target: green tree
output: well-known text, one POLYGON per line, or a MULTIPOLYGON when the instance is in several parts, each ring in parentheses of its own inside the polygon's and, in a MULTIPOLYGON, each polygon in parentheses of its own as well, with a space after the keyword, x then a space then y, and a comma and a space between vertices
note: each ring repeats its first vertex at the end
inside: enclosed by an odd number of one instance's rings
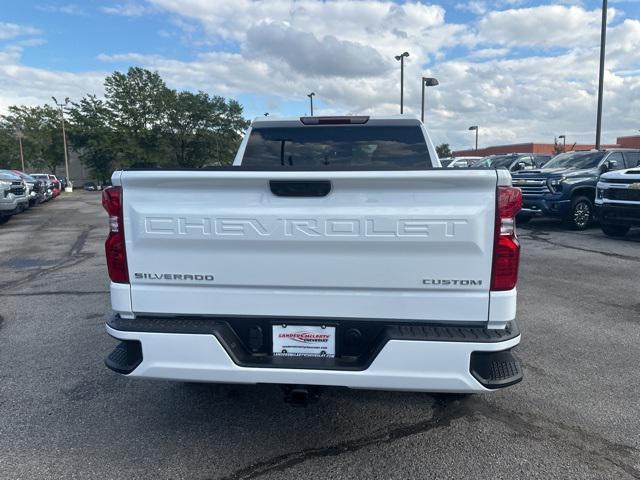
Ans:
POLYGON ((171 93, 158 73, 138 67, 130 67, 126 74, 115 72, 104 80, 106 107, 111 111, 114 130, 117 134, 113 147, 120 160, 130 165, 151 166, 161 165, 166 158, 163 154, 161 131, 163 123, 166 119, 166 109, 171 93))
MULTIPOLYGON (((105 78, 105 98, 101 99, 89 94, 66 109, 68 122, 67 129, 70 147, 77 151, 81 160, 101 182, 108 179, 113 169, 134 166, 199 167, 207 165, 223 165, 231 163, 249 122, 244 119, 242 106, 236 101, 200 92, 176 91, 168 88, 158 73, 132 66, 126 73, 116 72, 105 78)), ((10 107, 8 114, 0 117, 0 165, 15 167, 19 165, 18 141, 15 135, 18 127, 22 132, 26 164, 33 170, 45 169, 53 172, 64 160, 59 110, 48 105, 34 107, 18 106, 10 107)))
POLYGON ((19 145, 17 136, 18 134, 15 128, 9 123, 4 121, 0 121, 0 169, 17 169, 21 168, 19 149, 19 145))
POLYGON ((242 107, 236 102, 231 99, 228 103, 223 97, 215 96, 211 97, 206 92, 193 93, 185 91, 181 92, 172 91, 167 108, 167 119, 165 125, 165 138, 172 153, 172 159, 174 164, 181 167, 201 167, 205 165, 230 165, 241 140, 241 133, 250 124, 242 116, 242 107))
POLYGON ((74 103, 69 112, 70 127, 69 132, 69 138, 82 163, 90 169, 93 174, 99 181, 104 182, 109 179, 118 162, 115 145, 117 136, 112 126, 113 122, 112 112, 107 107, 105 102, 94 95, 87 95, 79 103, 74 103))
POLYGON ((449 144, 447 143, 442 143, 436 147, 436 150, 439 158, 444 158, 451 157, 452 155, 449 144))
POLYGON ((64 162, 64 155, 61 125, 59 110, 49 105, 41 106, 9 106, 9 113, 1 117, 0 122, 1 138, 3 136, 2 145, 8 145, 10 149, 6 162, 18 168, 20 164, 16 132, 20 131, 23 137, 23 151, 27 170, 45 169, 55 173, 57 167, 64 162), (9 146, 13 143, 13 147, 9 146))

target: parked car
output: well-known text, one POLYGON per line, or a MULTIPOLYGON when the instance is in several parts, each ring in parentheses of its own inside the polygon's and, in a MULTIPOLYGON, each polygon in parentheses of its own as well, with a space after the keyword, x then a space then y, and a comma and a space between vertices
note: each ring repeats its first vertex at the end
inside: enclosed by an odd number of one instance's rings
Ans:
POLYGON ((637 163, 634 168, 609 172, 602 175, 597 185, 595 204, 597 217, 602 230, 607 236, 618 237, 624 236, 633 227, 640 227, 640 153, 635 154, 628 154, 632 159, 631 163, 637 163))
POLYGON ((17 197, 12 190, 14 180, 0 173, 0 224, 3 224, 10 219, 12 215, 19 213, 18 201, 17 197))
POLYGON ((0 170, 0 178, 7 187, 7 184, 10 188, 3 193, 8 194, 12 194, 16 201, 16 211, 12 212, 11 215, 27 210, 29 207, 29 191, 27 186, 21 177, 17 175, 10 170, 0 170))
POLYGON ((65 176, 57 176, 58 180, 60 181, 61 187, 63 190, 70 184, 65 176))
POLYGON ((46 185, 43 180, 35 178, 23 172, 16 170, 11 171, 21 177, 25 182, 29 190, 29 200, 30 206, 36 205, 45 201, 46 185))
POLYGON ((539 168, 539 166, 547 162, 551 157, 551 155, 524 153, 511 153, 513 154, 499 155, 491 155, 482 158, 471 165, 474 168, 505 168, 511 172, 514 172, 522 170, 529 170, 539 168))
POLYGON ((98 190, 98 186, 93 182, 87 182, 83 185, 83 189, 86 191, 96 191, 98 190))
POLYGON ((54 196, 58 196, 62 191, 62 184, 60 180, 55 176, 57 175, 49 174, 49 178, 52 182, 54 194, 54 196))
POLYGON ((61 191, 61 187, 60 183, 55 176, 49 174, 39 173, 32 173, 31 176, 39 179, 46 180, 47 184, 47 188, 50 192, 51 198, 55 198, 60 195, 61 191))
POLYGON ((477 161, 483 157, 465 156, 467 157, 458 157, 454 158, 452 162, 447 165, 448 168, 467 168, 477 161))
MULTIPOLYGON (((45 191, 44 193, 45 197, 45 201, 48 201, 58 195, 56 193, 54 196, 54 182, 50 179, 48 174, 38 173, 31 173, 30 176, 39 180, 43 181, 45 185, 45 191)), ((59 194, 59 190, 57 193, 59 194)))
POLYGON ((111 281, 111 304, 116 314, 107 324, 107 332, 121 342, 105 360, 108 367, 131 378, 148 377, 188 381, 280 384, 298 387, 288 392, 291 402, 305 404, 311 384, 394 390, 462 392, 486 392, 515 384, 522 379, 522 368, 510 350, 521 341, 515 321, 519 249, 513 222, 522 200, 507 171, 432 171, 437 153, 419 119, 405 117, 314 117, 254 120, 233 163, 246 168, 187 171, 156 170, 130 170, 114 172, 112 187, 103 191, 103 204, 110 218, 111 230, 106 242, 107 267, 111 281))
POLYGON ((455 160, 455 158, 453 157, 445 157, 439 159, 441 167, 444 168, 448 166, 451 162, 455 160))
POLYGON ((517 221, 523 223, 535 216, 553 217, 561 219, 567 227, 576 230, 586 229, 594 218, 594 203, 596 195, 596 186, 601 174, 608 171, 623 169, 636 164, 640 150, 626 149, 605 149, 597 150, 568 152, 556 156, 541 169, 521 171, 513 174, 513 185, 521 188, 523 195, 523 207, 517 221))

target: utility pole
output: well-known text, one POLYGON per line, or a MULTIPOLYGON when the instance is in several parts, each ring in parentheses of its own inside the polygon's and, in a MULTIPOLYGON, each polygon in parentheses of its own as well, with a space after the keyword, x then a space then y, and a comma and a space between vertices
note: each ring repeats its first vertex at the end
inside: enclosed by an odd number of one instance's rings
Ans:
POLYGON ((314 116, 313 109, 313 96, 315 96, 315 92, 312 92, 306 95, 310 98, 310 116, 314 116))
POLYGON ((403 95, 404 73, 404 58, 409 56, 409 52, 405 52, 400 55, 396 56, 395 57, 396 60, 401 62, 401 75, 400 96, 400 114, 403 114, 403 95))
POLYGON ((24 158, 23 147, 22 140, 23 134, 21 129, 18 129, 16 132, 18 138, 19 144, 19 148, 21 164, 22 172, 26 173, 25 163, 24 158))
POLYGON ((72 185, 69 175, 68 155, 67 148, 67 142, 66 137, 64 116, 63 107, 69 103, 69 99, 70 98, 66 97, 64 103, 59 103, 53 95, 52 98, 54 102, 60 109, 60 114, 62 127, 63 145, 65 165, 65 173, 68 187, 72 185))
POLYGON ((604 74, 605 54, 606 36, 607 12, 608 4, 607 0, 603 0, 602 7, 602 20, 601 31, 600 54, 599 79, 597 113, 595 148, 600 150, 602 115, 603 91, 604 74))

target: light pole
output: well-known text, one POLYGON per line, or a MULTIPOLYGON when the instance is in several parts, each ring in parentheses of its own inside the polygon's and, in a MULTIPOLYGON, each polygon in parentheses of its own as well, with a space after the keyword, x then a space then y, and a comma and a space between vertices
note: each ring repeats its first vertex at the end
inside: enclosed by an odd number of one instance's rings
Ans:
POLYGON ((563 139, 563 153, 566 152, 566 135, 562 135, 558 136, 559 139, 563 139))
POLYGON ((436 78, 422 77, 422 88, 421 86, 422 91, 421 112, 421 120, 424 124, 425 99, 425 87, 436 86, 440 84, 436 78))
POLYGON ((606 34, 607 12, 607 0, 603 0, 602 7, 602 18, 601 33, 600 54, 599 79, 597 113, 595 148, 600 149, 601 131, 602 109, 604 73, 605 54, 606 34))
POLYGON ((16 129, 16 135, 18 139, 19 143, 19 148, 20 158, 21 162, 22 172, 26 172, 24 158, 22 139, 23 137, 23 133, 21 128, 17 128, 19 129, 16 129))
POLYGON ((62 126, 63 146, 64 151, 65 169, 66 178, 68 187, 71 187, 71 181, 69 175, 68 155, 67 150, 67 143, 66 138, 64 116, 63 107, 69 103, 69 99, 70 98, 66 97, 64 103, 59 103, 53 95, 52 98, 54 102, 60 109, 60 114, 62 126))
POLYGON ((401 62, 401 75, 400 96, 400 114, 403 114, 403 94, 404 72, 404 58, 409 56, 409 52, 405 52, 400 55, 396 56, 395 57, 396 60, 401 62))
POLYGON ((478 148, 478 127, 477 125, 475 126, 470 126, 468 129, 468 130, 473 131, 475 130, 475 149, 477 152, 478 148))
POLYGON ((310 98, 310 115, 312 116, 314 115, 313 110, 313 96, 315 96, 315 92, 312 92, 306 95, 310 98))

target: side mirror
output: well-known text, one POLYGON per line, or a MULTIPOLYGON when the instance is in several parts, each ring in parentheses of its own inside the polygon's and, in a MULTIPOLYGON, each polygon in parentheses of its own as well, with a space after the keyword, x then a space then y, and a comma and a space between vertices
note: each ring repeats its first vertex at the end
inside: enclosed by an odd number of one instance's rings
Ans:
POLYGON ((617 169, 618 165, 618 162, 614 160, 605 160, 602 165, 602 169, 603 173, 609 171, 617 169))

